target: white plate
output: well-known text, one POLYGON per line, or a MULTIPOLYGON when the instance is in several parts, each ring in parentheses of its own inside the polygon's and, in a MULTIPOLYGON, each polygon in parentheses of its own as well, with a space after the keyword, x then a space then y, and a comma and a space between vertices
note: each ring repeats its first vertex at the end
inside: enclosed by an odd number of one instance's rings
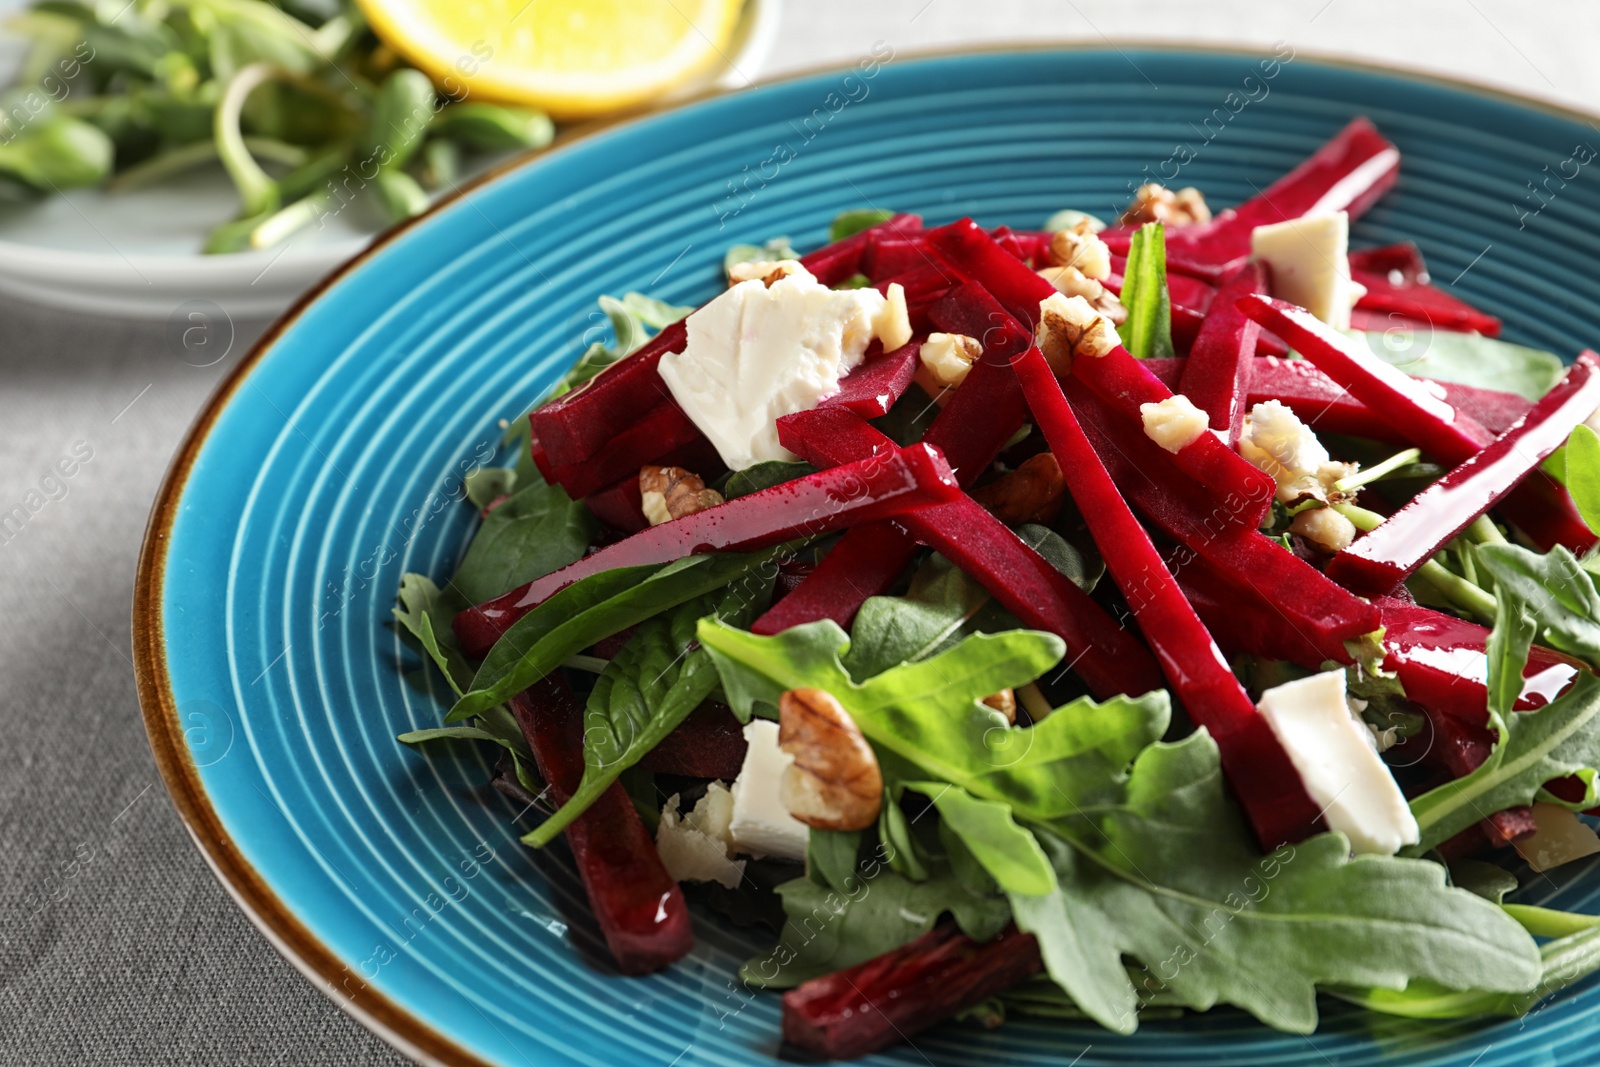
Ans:
MULTIPOLYGON (((25 206, 0 205, 0 292, 31 302, 75 311, 115 316, 180 321, 191 312, 215 306, 234 318, 259 318, 277 314, 320 278, 363 248, 383 224, 359 202, 273 248, 257 252, 202 257, 198 251, 211 228, 237 213, 237 196, 221 168, 213 165, 159 186, 117 194, 80 189, 25 206)), ((781 0, 748 0, 726 67, 699 83, 682 88, 674 98, 713 87, 740 88, 753 78, 774 44, 781 0)), ((0 86, 11 81, 22 55, 13 39, 0 48, 0 86)), ((22 5, 0 0, 0 17, 22 5)))

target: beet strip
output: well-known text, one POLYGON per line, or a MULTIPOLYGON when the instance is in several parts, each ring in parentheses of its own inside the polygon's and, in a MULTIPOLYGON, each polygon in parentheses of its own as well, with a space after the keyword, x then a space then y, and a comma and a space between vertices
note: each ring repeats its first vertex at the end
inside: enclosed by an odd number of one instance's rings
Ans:
POLYGON ((1177 389, 1208 414, 1210 428, 1225 435, 1228 447, 1237 447, 1247 407, 1249 387, 1260 326, 1237 310, 1237 301, 1245 296, 1266 291, 1265 269, 1253 262, 1243 267, 1222 284, 1215 302, 1195 337, 1177 389))
POLYGON ((855 966, 804 983, 783 995, 782 1032, 784 1040, 807 1054, 830 1060, 852 1059, 885 1049, 1025 980, 1043 969, 1036 938, 1011 927, 994 940, 980 943, 961 933, 953 923, 945 923, 906 945, 855 966))
POLYGON ((615 423, 613 437, 590 457, 568 464, 557 459, 543 440, 545 463, 540 466, 547 481, 560 486, 574 499, 581 499, 629 476, 636 477, 641 467, 664 455, 688 448, 705 439, 700 430, 676 402, 669 397, 654 409, 630 423, 615 423))
POLYGON ((1210 731, 1218 746, 1224 770, 1265 851, 1312 835, 1320 822, 1320 812, 1269 724, 1260 716, 1213 639, 1178 586, 1087 437, 1043 355, 1033 347, 1015 365, 1035 417, 1059 462, 1070 492, 1167 679, 1193 720, 1210 731))
MULTIPOLYGON (((1494 436, 1473 419, 1455 410, 1430 388, 1372 355, 1361 342, 1334 330, 1300 307, 1258 296, 1248 296, 1238 305, 1247 315, 1292 343, 1297 351, 1325 371, 1327 375, 1380 416, 1404 431, 1413 442, 1446 464, 1461 464, 1488 444, 1494 436)), ((1565 489, 1540 471, 1506 497, 1500 510, 1544 551, 1559 543, 1577 552, 1588 551, 1598 540, 1581 520, 1565 489)))
POLYGON ((868 419, 885 415, 910 384, 919 362, 920 343, 913 341, 889 353, 882 353, 876 342, 864 362, 840 380, 840 391, 823 400, 820 406, 841 407, 868 419), (872 351, 879 352, 874 358, 872 351))
POLYGON ((533 432, 555 465, 574 465, 594 455, 614 437, 618 427, 631 425, 671 398, 657 370, 661 357, 668 352, 681 352, 688 341, 685 320, 668 325, 631 355, 612 364, 580 387, 534 410, 530 416, 533 432))
POLYGON ((1328 576, 1360 594, 1375 595, 1393 590, 1477 517, 1495 506, 1524 478, 1565 442, 1572 430, 1600 407, 1600 356, 1585 351, 1556 386, 1516 425, 1406 503, 1401 509, 1332 558, 1327 570, 1328 576))
POLYGON ((769 636, 798 625, 830 618, 847 631, 866 598, 886 593, 908 564, 917 547, 915 539, 893 521, 861 525, 849 531, 790 594, 775 603, 751 624, 752 633, 769 636))
MULTIPOLYGON (((1002 323, 989 311, 986 320, 1011 332, 1017 327, 1028 333, 1038 320, 1040 303, 1057 293, 1053 285, 1007 253, 968 218, 928 232, 927 241, 952 267, 988 290, 1015 323, 1002 323)), ((1219 496, 1238 496, 1245 504, 1229 512, 1230 520, 1251 528, 1258 526, 1270 507, 1275 489, 1272 479, 1240 457, 1212 434, 1204 434, 1171 456, 1177 466, 1219 496)), ((1120 346, 1103 356, 1076 360, 1071 372, 1125 417, 1142 426, 1141 405, 1170 399, 1173 393, 1145 367, 1120 346)), ((964 285, 945 299, 976 298, 972 290, 964 285)))
POLYGON ((1317 641, 1314 636, 1287 622, 1279 609, 1250 586, 1233 583, 1218 567, 1182 546, 1173 546, 1162 552, 1169 570, 1220 648, 1230 657, 1244 655, 1291 662, 1311 670, 1317 670, 1328 660, 1349 664, 1352 660, 1342 641, 1317 641))
MULTIPOLYGON (((964 493, 952 502, 906 514, 898 520, 915 537, 939 551, 977 581, 1026 626, 1055 633, 1066 643, 1068 662, 1094 693, 1103 698, 1119 693, 1140 694, 1160 686, 1160 674, 1140 641, 1120 626, 1079 587, 964 493)), ((890 440, 861 419, 846 412, 817 410, 783 417, 779 422, 780 442, 818 466, 848 462, 894 447, 890 440)))
MULTIPOLYGON (((620 972, 637 976, 661 970, 690 952, 694 942, 689 912, 678 884, 667 874, 651 837, 622 785, 613 783, 599 799, 569 825, 565 832, 596 920, 620 972)), ((581 707, 563 679, 547 678, 513 699, 512 709, 548 787, 549 801, 558 808, 577 790, 584 771, 581 707)))
POLYGON ((1359 270, 1384 276, 1394 284, 1428 283, 1428 270, 1420 250, 1414 242, 1407 241, 1389 245, 1352 250, 1348 254, 1347 258, 1352 271, 1359 270))
POLYGON ((1228 512, 1240 502, 1212 497, 1163 461, 1167 455, 1138 429, 1125 424, 1082 384, 1069 375, 1061 382, 1086 433, 1125 498, 1163 535, 1205 558, 1234 585, 1249 592, 1276 612, 1283 626, 1292 627, 1317 648, 1335 649, 1378 628, 1378 610, 1333 582, 1314 567, 1255 531, 1235 529, 1228 512))
POLYGON ((853 235, 808 253, 800 258, 799 262, 824 285, 833 286, 842 283, 860 271, 864 253, 876 234, 886 231, 892 234, 915 234, 922 229, 921 217, 913 214, 897 214, 884 221, 860 231, 853 235))
POLYGON ((1182 263, 1185 272, 1215 281, 1234 273, 1251 256, 1251 235, 1255 227, 1300 218, 1314 213, 1344 210, 1354 219, 1372 205, 1398 178, 1400 153, 1368 119, 1357 117, 1297 167, 1244 203, 1216 214, 1210 222, 1170 229, 1166 238, 1169 264, 1182 263))
POLYGON ((1358 269, 1352 262, 1351 278, 1367 290, 1356 303, 1356 309, 1388 315, 1394 314, 1421 323, 1424 328, 1458 332, 1475 332, 1491 337, 1498 337, 1501 329, 1501 319, 1477 309, 1444 291, 1422 282, 1393 282, 1387 274, 1358 269))
POLYGON ((915 445, 866 457, 862 461, 811 474, 713 507, 656 525, 599 550, 578 561, 483 604, 463 610, 452 620, 456 636, 467 656, 480 659, 515 622, 554 593, 577 580, 617 567, 667 563, 703 551, 759 549, 799 537, 809 537, 953 499, 962 494, 943 457, 928 445, 915 445))

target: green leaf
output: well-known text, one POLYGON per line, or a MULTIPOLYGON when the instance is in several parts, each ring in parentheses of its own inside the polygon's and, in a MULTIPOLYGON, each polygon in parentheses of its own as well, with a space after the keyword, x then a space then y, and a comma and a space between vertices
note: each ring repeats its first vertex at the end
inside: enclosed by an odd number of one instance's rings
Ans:
POLYGON ((584 716, 584 772, 578 788, 556 813, 522 839, 526 844, 543 847, 593 804, 621 774, 652 750, 716 689, 717 669, 694 639, 698 619, 709 616, 743 627, 767 604, 771 589, 770 578, 765 589, 727 588, 691 599, 671 610, 641 623, 595 682, 584 716))
POLYGON ((829 228, 829 243, 843 240, 893 217, 894 212, 883 209, 870 208, 844 211, 835 217, 829 228))
POLYGON ((751 985, 782 989, 860 963, 901 946, 930 930, 943 914, 952 914, 963 931, 977 940, 987 940, 997 935, 1011 919, 1003 896, 975 896, 950 871, 943 871, 924 881, 913 881, 896 873, 875 856, 859 863, 840 890, 808 878, 796 879, 778 887, 788 919, 777 946, 743 965, 740 978, 751 985))
POLYGON ((782 546, 759 553, 694 555, 663 566, 651 565, 611 569, 571 583, 517 621, 495 644, 473 678, 471 686, 447 715, 446 722, 455 722, 507 700, 550 673, 569 656, 599 640, 696 597, 738 582, 747 595, 756 596, 767 580, 750 573, 786 549, 782 546))
POLYGON ((842 892, 848 892, 852 884, 850 880, 856 870, 863 834, 859 831, 831 831, 812 828, 808 834, 807 858, 806 862, 807 874, 820 885, 842 892))
POLYGON ((1440 331, 1416 332, 1396 329, 1379 332, 1350 331, 1355 336, 1364 338, 1373 353, 1412 376, 1519 394, 1529 400, 1538 400, 1565 374, 1565 365, 1556 355, 1475 334, 1440 331))
POLYGON ((469 471, 463 479, 464 493, 469 503, 482 510, 500 497, 510 496, 516 484, 518 473, 514 468, 490 467, 480 467, 469 471))
POLYGON ((692 307, 671 305, 635 292, 629 292, 620 299, 605 295, 598 298, 598 306, 608 322, 614 341, 609 345, 602 340, 594 340, 553 391, 551 396, 558 396, 588 381, 612 364, 640 348, 649 340, 651 333, 683 318, 693 311, 692 307))
POLYGON ((1538 950, 1522 928, 1491 903, 1445 884, 1443 868, 1428 861, 1366 855, 1351 859, 1346 837, 1329 832, 1263 857, 1224 788, 1216 744, 1203 729, 1175 744, 1154 743, 1140 754, 1119 796, 1056 822, 1039 836, 1056 869, 1061 889, 1047 898, 1013 898, 1018 926, 1036 933, 1050 974, 1096 1021, 1123 1034, 1136 1028, 1140 995, 1121 967, 1124 955, 1142 962, 1155 986, 1196 1011, 1232 1003, 1277 1029, 1306 1034, 1316 1026, 1316 989, 1328 986, 1402 988, 1419 977, 1453 989, 1487 988, 1506 993, 1526 992, 1539 978, 1538 950))
POLYGON ((1143 224, 1132 237, 1124 277, 1124 287, 1119 298, 1129 313, 1127 321, 1119 331, 1130 354, 1139 359, 1170 358, 1175 354, 1171 334, 1170 298, 1167 284, 1164 227, 1159 221, 1143 224))
POLYGON ((816 472, 816 468, 804 462, 765 461, 732 473, 721 490, 725 498, 730 500, 778 485, 816 472))
POLYGON ((1586 524, 1594 531, 1600 531, 1600 436, 1587 425, 1579 425, 1572 432, 1565 447, 1566 461, 1564 482, 1586 524))
POLYGON ((430 578, 420 574, 408 573, 403 575, 397 595, 398 604, 390 612, 403 628, 412 634, 443 675, 456 695, 460 696, 473 674, 472 668, 455 643, 449 620, 454 616, 457 603, 465 603, 446 596, 430 578))
POLYGON ((955 833, 1002 890, 1011 895, 1044 896, 1057 890, 1057 880, 1049 859, 1032 833, 1015 822, 1010 806, 1000 802, 977 799, 958 786, 937 782, 906 782, 904 786, 930 798, 939 812, 944 826, 955 833))
POLYGON ((572 501, 561 487, 547 484, 541 478, 518 489, 486 516, 451 584, 468 603, 482 603, 583 558, 597 531, 597 524, 585 505, 572 501))
POLYGON ((787 236, 779 236, 770 239, 762 245, 739 244, 730 247, 724 256, 724 272, 730 273, 733 266, 741 263, 752 262, 774 262, 784 260, 798 260, 801 255, 790 246, 787 236))
POLYGON ((995 602, 980 584, 940 555, 933 555, 917 569, 906 595, 870 597, 862 605, 853 624, 849 651, 842 661, 853 679, 863 680, 899 664, 919 660, 945 650, 969 634, 1019 628, 1020 624, 995 602))
POLYGON ((1497 604, 1508 601, 1536 622, 1540 643, 1595 663, 1600 663, 1600 596, 1591 573, 1565 548, 1558 546, 1543 555, 1510 544, 1484 544, 1477 547, 1478 562, 1495 580, 1497 604))
POLYGON ((1041 820, 1054 818, 1096 801, 1142 748, 1162 735, 1171 716, 1167 694, 1160 690, 1138 698, 1116 697, 1099 704, 1086 698, 1061 707, 1032 727, 1014 727, 980 700, 992 693, 1031 682, 1058 662, 1065 647, 1055 635, 1025 630, 973 635, 928 659, 901 664, 858 683, 851 679, 839 657, 849 651, 849 637, 831 620, 808 624, 765 638, 707 620, 699 628, 700 639, 717 663, 730 704, 747 716, 756 702, 774 704, 784 690, 802 687, 824 688, 839 700, 871 743, 920 769, 921 774, 961 786, 976 797, 1009 803, 1018 818, 1041 820))

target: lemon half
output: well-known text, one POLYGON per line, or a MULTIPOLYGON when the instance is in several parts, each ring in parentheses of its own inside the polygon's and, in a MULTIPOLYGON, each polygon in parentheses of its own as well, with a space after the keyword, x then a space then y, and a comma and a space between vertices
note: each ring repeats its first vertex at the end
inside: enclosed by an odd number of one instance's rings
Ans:
POLYGON ((639 106, 697 75, 724 63, 744 0, 358 0, 378 38, 428 74, 449 94, 539 107, 560 121, 587 118, 639 106))

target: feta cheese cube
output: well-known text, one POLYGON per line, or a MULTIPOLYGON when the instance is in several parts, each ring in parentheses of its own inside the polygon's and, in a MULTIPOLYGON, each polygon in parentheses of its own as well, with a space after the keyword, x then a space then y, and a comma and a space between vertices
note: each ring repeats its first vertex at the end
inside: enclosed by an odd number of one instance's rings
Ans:
POLYGON ((766 460, 790 460, 797 458, 779 443, 775 422, 779 416, 810 409, 839 390, 839 380, 860 363, 887 302, 875 289, 831 290, 795 263, 794 270, 767 287, 760 279, 739 282, 687 318, 685 351, 663 355, 658 372, 676 401, 713 444, 729 469, 740 470, 766 460))
POLYGON ((1170 453, 1176 453, 1196 441, 1209 427, 1208 415, 1196 406, 1183 394, 1175 394, 1161 401, 1139 405, 1146 436, 1170 453))
POLYGON ((1348 215, 1344 210, 1312 215, 1255 228, 1252 233, 1252 256, 1270 266, 1273 296, 1300 305, 1336 329, 1348 329, 1351 319, 1350 312, 1360 293, 1352 280, 1348 259, 1348 215))
POLYGON ((735 850, 759 856, 774 856, 796 860, 804 860, 808 842, 808 828, 790 814, 780 798, 780 782, 794 758, 778 747, 779 725, 771 720, 754 719, 743 728, 748 750, 732 789, 732 809, 728 835, 735 850))
POLYGON ((1313 675, 1266 690, 1257 706, 1289 756, 1313 801, 1317 803, 1329 828, 1346 834, 1355 853, 1393 855, 1403 846, 1420 841, 1420 831, 1403 794, 1378 754, 1370 730, 1355 717, 1346 699, 1346 676, 1341 669, 1313 675))

